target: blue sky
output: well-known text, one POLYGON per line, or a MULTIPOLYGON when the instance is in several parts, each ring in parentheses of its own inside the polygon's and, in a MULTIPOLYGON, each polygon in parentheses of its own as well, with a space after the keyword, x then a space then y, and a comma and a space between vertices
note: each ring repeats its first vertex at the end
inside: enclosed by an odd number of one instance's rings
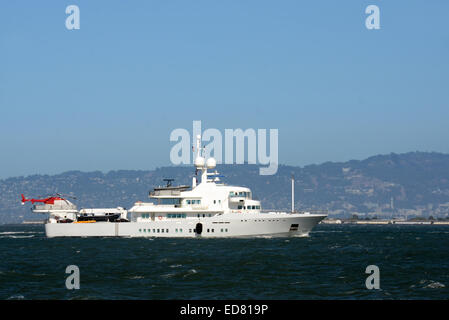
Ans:
POLYGON ((203 129, 208 128, 275 128, 279 129, 279 163, 294 165, 360 159, 380 153, 422 151, 449 152, 449 29, 447 25, 448 1, 236 1, 74 1, 3 1, 0 5, 0 177, 79 170, 149 169, 170 164, 169 152, 174 143, 169 141, 170 132, 177 128, 191 129, 193 120, 202 120, 203 129), (65 27, 65 7, 72 4, 80 6, 81 29, 68 31, 65 27), (365 29, 365 8, 371 4, 379 5, 381 30, 365 29))

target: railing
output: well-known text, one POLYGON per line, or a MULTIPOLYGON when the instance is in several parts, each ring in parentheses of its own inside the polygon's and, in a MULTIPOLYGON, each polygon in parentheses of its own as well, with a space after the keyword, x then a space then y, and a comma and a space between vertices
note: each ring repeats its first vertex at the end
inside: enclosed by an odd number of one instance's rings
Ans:
POLYGON ((192 209, 195 210, 206 210, 210 207, 208 205, 194 204, 196 205, 191 205, 192 209))
POLYGON ((328 210, 296 210, 293 212, 292 212, 289 210, 278 210, 272 209, 274 210, 262 210, 259 212, 264 213, 275 213, 298 214, 310 213, 311 214, 328 214, 328 210))
POLYGON ((239 198, 248 199, 252 199, 248 196, 244 195, 233 194, 235 195, 230 195, 227 197, 232 198, 239 198))
POLYGON ((32 208, 32 210, 77 210, 77 207, 74 205, 50 205, 47 204, 43 205, 34 205, 32 208))
POLYGON ((159 191, 159 190, 157 191, 151 191, 149 194, 150 197, 159 196, 178 196, 182 193, 180 191, 176 190, 163 190, 159 191))
POLYGON ((300 211, 294 211, 294 213, 302 213, 319 214, 326 214, 326 215, 328 214, 328 210, 302 210, 300 211))

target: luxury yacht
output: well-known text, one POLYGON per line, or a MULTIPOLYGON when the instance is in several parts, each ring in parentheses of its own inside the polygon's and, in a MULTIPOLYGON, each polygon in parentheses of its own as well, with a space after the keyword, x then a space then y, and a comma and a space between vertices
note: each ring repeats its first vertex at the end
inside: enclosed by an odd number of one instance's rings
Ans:
MULTIPOLYGON (((253 199, 251 190, 245 187, 229 185, 221 182, 219 173, 215 170, 217 161, 213 158, 205 159, 202 154, 205 148, 201 148, 201 138, 199 135, 196 142, 195 171, 191 186, 186 185, 172 186, 172 179, 166 179, 167 185, 155 188, 149 194, 150 201, 146 202, 137 201, 129 211, 122 208, 83 209, 78 211, 75 205, 62 196, 40 199, 26 199, 22 195, 22 203, 29 201, 33 203, 32 211, 49 214, 45 228, 47 237, 96 236, 142 237, 180 237, 205 238, 279 236, 306 236, 328 214, 313 212, 296 212, 292 206, 292 212, 263 211, 260 201, 253 199)), ((294 191, 292 181, 292 205, 294 191)))

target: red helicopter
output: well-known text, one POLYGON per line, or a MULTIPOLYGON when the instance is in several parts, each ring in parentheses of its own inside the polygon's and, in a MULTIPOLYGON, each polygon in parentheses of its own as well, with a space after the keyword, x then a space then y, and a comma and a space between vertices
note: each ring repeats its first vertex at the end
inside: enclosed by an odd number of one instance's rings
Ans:
MULTIPOLYGON (((24 195, 22 194, 21 193, 22 201, 22 205, 26 204, 24 203, 26 202, 30 202, 33 204, 37 202, 51 205, 54 205, 54 201, 59 200, 67 201, 63 198, 61 194, 57 193, 56 192, 56 196, 53 196, 42 199, 26 199, 24 195)), ((72 197, 71 198, 75 199, 77 198, 72 197)))

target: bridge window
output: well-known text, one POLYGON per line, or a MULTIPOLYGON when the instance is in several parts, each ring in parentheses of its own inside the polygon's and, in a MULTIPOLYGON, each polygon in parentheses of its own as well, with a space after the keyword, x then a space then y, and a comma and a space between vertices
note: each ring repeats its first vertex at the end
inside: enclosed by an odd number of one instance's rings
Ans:
POLYGON ((179 205, 181 203, 181 199, 179 198, 161 198, 157 201, 159 201, 159 204, 164 205, 179 205))
POLYGON ((229 197, 240 197, 249 198, 250 192, 235 192, 231 191, 229 194, 229 197))
POLYGON ((201 202, 201 200, 188 199, 187 201, 186 199, 187 204, 200 204, 201 202))

